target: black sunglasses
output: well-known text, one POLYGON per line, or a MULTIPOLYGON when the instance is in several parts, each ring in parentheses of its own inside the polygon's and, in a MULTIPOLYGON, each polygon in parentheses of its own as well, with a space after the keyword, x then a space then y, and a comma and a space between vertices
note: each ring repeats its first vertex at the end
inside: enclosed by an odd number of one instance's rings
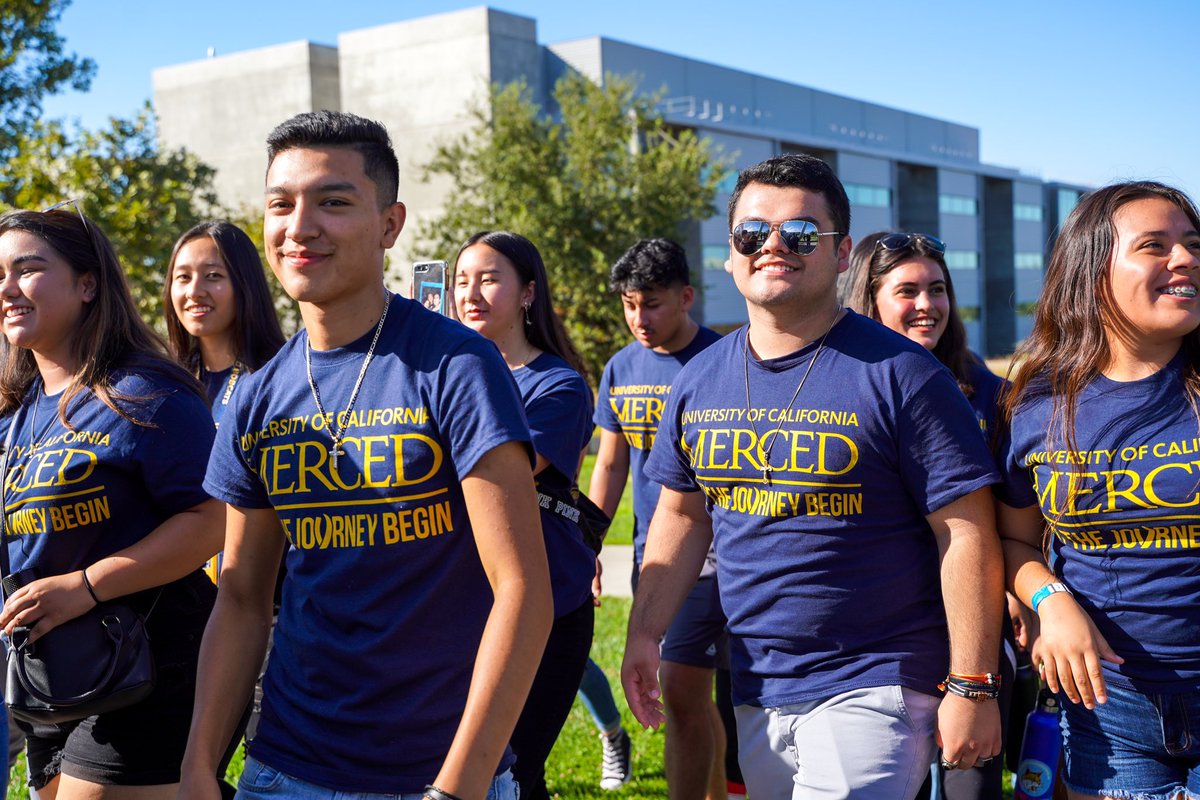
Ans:
POLYGON ((944 255, 946 250, 946 245, 942 240, 926 234, 916 233, 891 233, 881 237, 876 244, 891 252, 911 248, 919 244, 929 250, 944 255))
POLYGON ((774 224, 759 220, 751 220, 740 223, 734 227, 731 233, 731 244, 736 251, 745 256, 753 255, 761 250, 773 230, 778 230, 783 242, 792 253, 804 256, 812 254, 819 246, 819 237, 845 235, 839 232, 818 232, 816 225, 809 220, 789 220, 774 224))

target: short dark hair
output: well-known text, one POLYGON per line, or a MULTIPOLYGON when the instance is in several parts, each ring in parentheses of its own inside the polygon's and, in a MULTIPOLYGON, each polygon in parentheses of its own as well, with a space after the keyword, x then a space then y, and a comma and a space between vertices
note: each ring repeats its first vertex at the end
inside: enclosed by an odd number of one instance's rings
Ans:
POLYGON ((299 114, 278 125, 267 137, 268 170, 278 154, 291 149, 323 147, 343 147, 355 150, 363 157, 365 174, 375 183, 378 203, 381 210, 397 202, 399 179, 399 166, 387 130, 381 123, 346 112, 323 110, 299 114))
POLYGON ((677 243, 667 238, 642 239, 628 249, 612 266, 610 274, 610 287, 612 291, 622 293, 690 285, 690 276, 685 250, 677 243))
POLYGON ((795 152, 773 157, 741 171, 729 201, 728 212, 729 227, 732 231, 735 209, 745 187, 753 182, 771 186, 798 188, 821 194, 825 199, 834 229, 840 233, 848 235, 851 217, 848 197, 841 182, 826 162, 814 156, 795 152))

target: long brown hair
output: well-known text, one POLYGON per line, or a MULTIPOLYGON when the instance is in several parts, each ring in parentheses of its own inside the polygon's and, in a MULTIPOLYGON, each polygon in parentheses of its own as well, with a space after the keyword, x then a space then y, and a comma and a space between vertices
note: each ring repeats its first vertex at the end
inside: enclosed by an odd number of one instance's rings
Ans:
POLYGON ((859 241, 852 250, 849 269, 844 280, 843 303, 856 312, 880 322, 880 316, 876 299, 880 283, 884 277, 902 263, 917 258, 926 258, 940 267, 946 288, 949 310, 946 328, 931 352, 952 374, 965 395, 970 398, 974 392, 969 365, 975 360, 968 347, 966 332, 959 313, 950 272, 941 253, 925 244, 924 240, 913 236, 906 246, 891 251, 878 245, 879 241, 891 232, 884 231, 870 234, 859 241))
MULTIPOLYGON (((1023 399, 1036 393, 1051 395, 1053 402, 1048 438, 1058 422, 1066 449, 1075 450, 1075 415, 1079 394, 1112 360, 1107 331, 1130 336, 1132 325, 1117 303, 1112 290, 1111 269, 1116 243, 1115 213, 1126 204, 1144 199, 1164 199, 1183 211, 1196 229, 1200 231, 1200 214, 1191 199, 1181 191, 1151 180, 1111 184, 1085 196, 1064 222, 1047 265, 1041 298, 1038 303, 1032 333, 1018 349, 1014 363, 1019 365, 1002 405, 1004 419, 1009 421, 1023 399)), ((1200 392, 1200 328, 1183 336, 1185 359, 1182 378, 1189 402, 1195 411, 1200 392)))
POLYGON ((536 347, 561 358, 584 377, 588 377, 586 366, 573 345, 551 301, 549 279, 543 260, 536 246, 526 237, 507 231, 483 231, 473 235, 461 246, 456 256, 455 265, 464 251, 473 245, 480 244, 487 246, 504 256, 513 264, 522 285, 532 282, 535 286, 534 296, 528 311, 530 322, 525 329, 525 334, 530 343, 536 347))
MULTIPOLYGON (((134 366, 179 383, 203 399, 203 391, 194 378, 168 356, 163 342, 139 316, 118 259, 110 242, 93 221, 85 219, 72 208, 60 208, 44 212, 10 211, 0 215, 0 236, 11 231, 24 231, 43 240, 63 258, 76 275, 93 274, 96 284, 95 297, 84 305, 78 325, 71 338, 72 353, 78 366, 72 381, 63 392, 58 405, 59 418, 69 429, 68 408, 83 390, 90 390, 100 401, 131 423, 147 427, 151 423, 132 417, 127 406, 145 398, 123 395, 113 388, 114 370, 134 366)), ((31 350, 11 346, 5 337, 0 336, 0 415, 16 411, 40 374, 31 350)))
POLYGON ((251 371, 258 369, 280 349, 285 342, 271 298, 263 266, 256 247, 248 235, 234 224, 223 220, 202 222, 184 233, 176 243, 172 251, 163 291, 163 311, 170 349, 179 362, 190 367, 198 361, 199 341, 185 329, 174 309, 171 294, 175 261, 182 247, 193 240, 207 236, 215 245, 227 269, 232 287, 235 312, 233 323, 233 350, 236 361, 251 371))

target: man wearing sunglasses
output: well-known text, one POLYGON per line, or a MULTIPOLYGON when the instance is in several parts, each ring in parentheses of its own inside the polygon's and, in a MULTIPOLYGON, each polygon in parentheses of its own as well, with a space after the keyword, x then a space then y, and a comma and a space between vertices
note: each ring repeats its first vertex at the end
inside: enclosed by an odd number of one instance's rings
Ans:
POLYGON ((998 479, 970 408, 953 380, 928 352, 876 323, 837 306, 836 277, 848 267, 850 208, 844 189, 827 164, 811 156, 790 153, 742 171, 730 202, 731 251, 726 267, 747 304, 749 324, 711 346, 679 371, 645 473, 664 485, 652 523, 631 620, 622 677, 630 707, 643 724, 656 725, 663 719, 657 683, 658 638, 699 572, 710 542, 715 543, 722 605, 728 617, 740 757, 749 795, 756 798, 849 797, 891 800, 915 796, 937 743, 946 768, 970 769, 1001 750, 996 675, 1003 570, 988 486, 998 479))

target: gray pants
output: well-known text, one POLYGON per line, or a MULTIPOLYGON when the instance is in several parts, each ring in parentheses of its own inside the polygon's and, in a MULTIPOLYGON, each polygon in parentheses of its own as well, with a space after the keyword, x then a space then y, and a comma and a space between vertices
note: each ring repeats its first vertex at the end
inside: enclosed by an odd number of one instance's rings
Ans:
POLYGON ((922 785, 935 749, 934 733, 940 699, 895 685, 856 689, 827 699, 772 708, 737 705, 739 759, 749 796, 757 800, 817 800, 852 797, 856 800, 911 800, 922 785))

